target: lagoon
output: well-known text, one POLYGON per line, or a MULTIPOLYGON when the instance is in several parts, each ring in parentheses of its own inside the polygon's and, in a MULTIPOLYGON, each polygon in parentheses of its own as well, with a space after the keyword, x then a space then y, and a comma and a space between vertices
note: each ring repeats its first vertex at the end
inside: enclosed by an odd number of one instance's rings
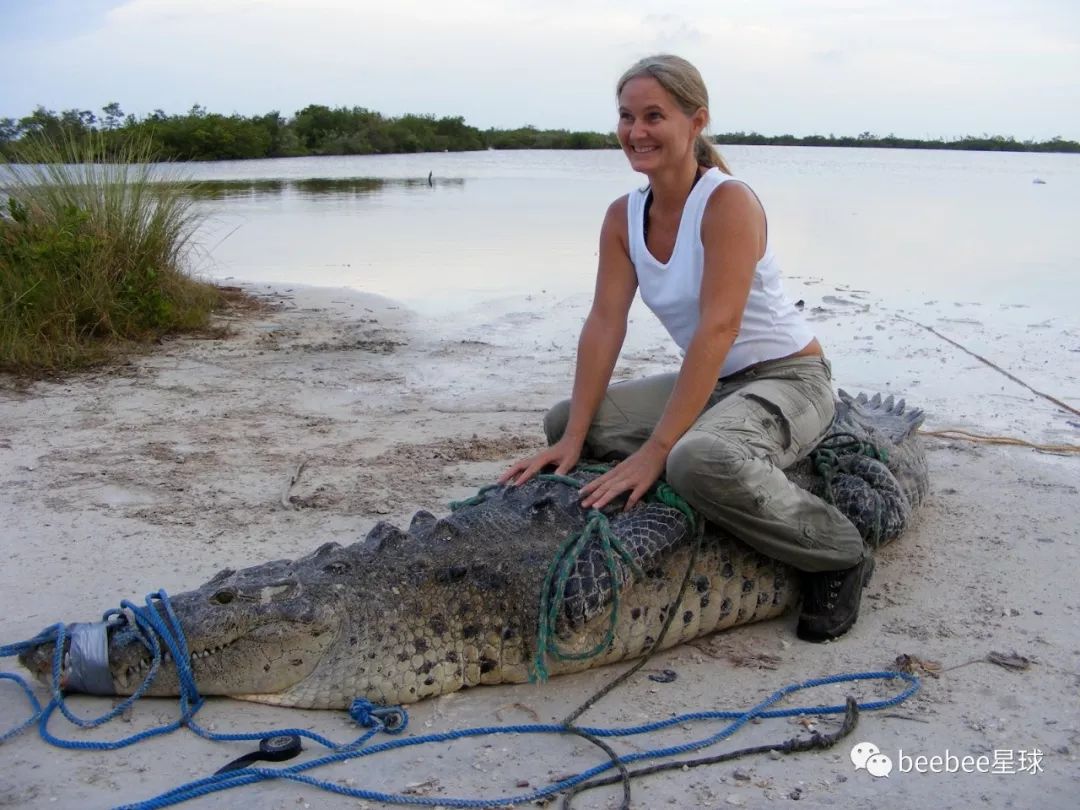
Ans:
MULTIPOLYGON (((599 225, 609 202, 645 179, 630 170, 617 151, 488 151, 484 152, 282 159, 183 165, 196 180, 241 180, 204 205, 214 220, 204 234, 201 270, 245 280, 348 286, 405 300, 422 307, 443 307, 479 295, 515 295, 544 289, 583 294, 591 293, 599 225)), ((926 295, 1025 304, 1065 316, 1062 293, 1077 282, 1080 248, 1073 231, 1080 218, 1080 155, 791 147, 729 147, 723 150, 736 175, 750 184, 763 200, 786 278, 816 278, 924 301, 926 295)))
MULTIPOLYGON (((1044 390, 1073 403, 1080 401, 1080 240, 1080 155, 835 148, 722 146, 736 176, 748 182, 762 198, 790 297, 806 301, 806 311, 849 387, 906 393, 937 412, 938 423, 1010 430, 1038 438, 1073 442, 1080 431, 1052 407, 1032 421, 1031 408, 1043 413, 1043 402, 911 322, 933 327, 1044 390)), ((423 317, 430 331, 465 338, 522 342, 565 358, 572 350, 593 289, 599 227, 609 202, 642 182, 618 151, 488 151, 484 152, 307 158, 185 164, 179 168, 203 184, 197 204, 208 216, 194 266, 209 277, 253 283, 347 287, 393 298, 423 317)), ((626 351, 651 352, 659 365, 678 361, 672 345, 638 304, 626 351)))

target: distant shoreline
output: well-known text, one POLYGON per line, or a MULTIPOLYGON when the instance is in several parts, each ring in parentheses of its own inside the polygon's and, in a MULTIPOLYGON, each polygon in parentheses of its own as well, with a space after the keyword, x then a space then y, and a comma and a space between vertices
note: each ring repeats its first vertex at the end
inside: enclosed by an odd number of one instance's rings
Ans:
POLYGON ((880 137, 866 133, 855 136, 795 136, 789 135, 767 136, 756 133, 726 133, 714 137, 714 142, 721 145, 809 146, 818 147, 909 149, 955 151, 1035 152, 1044 153, 1080 153, 1080 143, 1057 138, 1042 142, 1028 141, 1021 142, 1007 136, 966 136, 949 141, 901 138, 893 135, 880 137))
MULTIPOLYGON (((168 115, 160 110, 141 118, 124 114, 116 102, 103 106, 100 117, 90 110, 66 110, 59 113, 40 107, 22 119, 0 118, 0 157, 17 162, 23 144, 42 137, 57 143, 81 143, 93 138, 105 156, 120 153, 128 142, 153 143, 160 159, 175 161, 213 161, 292 157, 536 149, 585 150, 619 148, 615 134, 527 127, 481 130, 466 123, 463 117, 416 115, 389 117, 361 107, 333 108, 311 104, 288 119, 275 110, 259 117, 211 113, 197 104, 184 114, 168 115)), ((813 135, 765 135, 755 132, 731 132, 712 135, 719 145, 772 145, 1059 153, 1080 153, 1080 142, 1057 137, 1044 141, 1022 140, 1000 135, 963 136, 952 140, 903 138, 893 134, 878 136, 868 131, 855 136, 813 135)))

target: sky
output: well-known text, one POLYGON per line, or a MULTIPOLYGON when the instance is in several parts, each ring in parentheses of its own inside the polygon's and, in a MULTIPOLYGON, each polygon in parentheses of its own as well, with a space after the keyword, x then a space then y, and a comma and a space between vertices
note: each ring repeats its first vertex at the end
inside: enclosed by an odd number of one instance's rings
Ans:
POLYGON ((918 139, 988 134, 1080 140, 1080 0, 488 0, 0 0, 0 47, 7 70, 0 86, 0 117, 22 118, 39 105, 52 110, 99 108, 115 100, 127 114, 182 113, 198 103, 212 112, 252 115, 276 110, 288 117, 309 104, 364 107, 388 115, 414 113, 464 117, 472 126, 510 128, 524 125, 607 132, 616 128, 615 83, 622 72, 640 57, 664 51, 686 57, 699 68, 709 89, 713 132, 756 131, 767 134, 891 134, 918 139))

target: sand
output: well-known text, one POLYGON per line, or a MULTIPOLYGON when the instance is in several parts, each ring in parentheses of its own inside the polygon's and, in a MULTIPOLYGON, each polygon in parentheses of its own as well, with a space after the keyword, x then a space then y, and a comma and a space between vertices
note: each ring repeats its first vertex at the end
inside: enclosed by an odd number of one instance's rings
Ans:
MULTIPOLYGON (((158 589, 180 593, 222 569, 304 554, 325 541, 354 542, 381 519, 403 524, 420 507, 436 513, 494 479, 509 462, 540 447, 542 412, 569 390, 574 343, 584 304, 548 299, 496 302, 450 318, 431 317, 389 300, 342 290, 253 288, 266 308, 223 316, 229 336, 174 339, 118 367, 68 378, 0 387, 0 642, 15 642, 56 621, 91 621, 108 608, 158 589)), ((721 634, 662 654, 584 718, 591 725, 635 723, 700 709, 744 709, 786 684, 813 677, 886 668, 906 654, 924 674, 921 692, 894 710, 864 714, 852 738, 829 751, 741 761, 655 776, 634 784, 634 807, 761 807, 798 801, 800 807, 1075 807, 1080 745, 1080 598, 1075 583, 1080 557, 1077 460, 1017 448, 928 439, 933 491, 912 530, 882 553, 857 627, 838 643, 808 646, 793 636, 794 615, 721 634), (986 757, 1006 773, 900 773, 904 756, 986 757), (877 778, 851 764, 849 750, 865 740, 895 761, 890 778, 877 778), (984 661, 994 651, 1027 658, 1027 669, 1012 669, 984 661), (678 674, 671 684, 647 678, 665 668, 678 674)), ((1076 420, 914 326, 890 322, 851 291, 816 288, 806 306, 827 339, 839 383, 850 390, 894 389, 927 410, 928 423, 1076 444, 1076 420)), ((0 806, 97 808, 142 800, 212 771, 253 748, 247 743, 210 743, 184 730, 116 752, 65 751, 47 746, 31 730, 0 746, 0 806)), ((493 738, 453 745, 445 743, 334 766, 320 774, 341 784, 439 798, 513 795, 602 760, 596 750, 577 738, 493 738)), ((609 668, 558 679, 545 686, 483 687, 412 706, 409 733, 422 734, 474 725, 557 720, 617 673, 609 668)), ((344 713, 279 709, 212 698, 198 717, 217 732, 303 726, 344 742, 360 733, 344 713)), ((192 801, 190 807, 374 807, 378 805, 285 782, 252 786, 192 801)), ((54 723, 56 733, 82 739, 111 739, 150 727, 176 715, 172 700, 143 700, 127 717, 93 733, 54 723)), ((755 722, 707 753, 835 729, 836 719, 755 722)), ((672 367, 676 355, 659 333, 639 327, 616 373, 622 377, 672 367)), ((13 727, 29 712, 15 685, 0 681, 0 728, 13 727)), ((1038 382, 1075 402, 1076 380, 1063 368, 1042 371, 1038 382)), ((840 702, 851 687, 833 686, 789 700, 788 706, 840 702)), ((575 801, 578 808, 617 807, 617 793, 597 790, 575 801)), ((701 738, 720 726, 677 726, 665 742, 701 738)), ((71 704, 88 717, 107 710, 111 699, 75 698, 71 704)), ((1078 348, 1075 330, 1069 327, 1053 337, 1065 360, 1078 348)), ((866 700, 892 694, 900 687, 873 685, 853 692, 866 700)), ((1011 358, 1039 351, 1038 335, 1011 358)), ((955 334, 986 319, 949 323, 955 334)))

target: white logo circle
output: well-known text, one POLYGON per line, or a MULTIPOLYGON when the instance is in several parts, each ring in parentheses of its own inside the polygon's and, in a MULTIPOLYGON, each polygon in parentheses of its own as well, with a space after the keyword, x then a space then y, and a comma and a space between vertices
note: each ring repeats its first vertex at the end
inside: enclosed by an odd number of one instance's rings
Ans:
POLYGON ((888 778, 893 768, 893 764, 890 758, 886 754, 876 753, 867 758, 865 765, 868 772, 876 778, 883 777, 888 778))
POLYGON ((861 769, 865 767, 868 759, 872 756, 880 753, 879 749, 875 744, 868 742, 860 742, 853 747, 850 753, 850 758, 856 769, 861 769))

